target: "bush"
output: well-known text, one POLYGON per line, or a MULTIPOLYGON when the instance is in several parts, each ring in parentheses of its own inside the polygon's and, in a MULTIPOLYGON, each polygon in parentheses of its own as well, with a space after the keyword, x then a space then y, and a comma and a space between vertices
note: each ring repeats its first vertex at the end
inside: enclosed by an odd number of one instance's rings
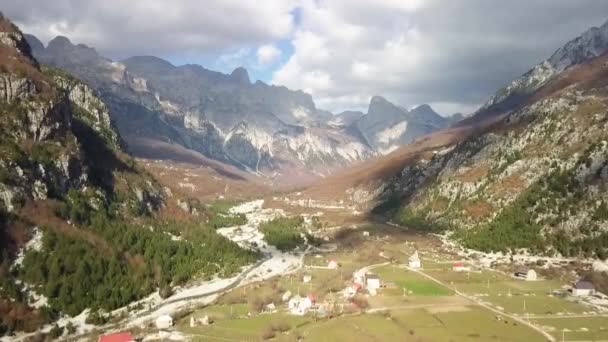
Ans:
POLYGON ((57 339, 63 335, 64 329, 56 324, 52 327, 52 328, 49 333, 49 336, 54 339, 57 339))
POLYGON ((163 299, 165 299, 171 296, 173 293, 172 287, 169 285, 163 285, 159 290, 159 296, 163 299))
POLYGON ((439 233, 448 229, 446 225, 439 222, 435 222, 429 221, 424 217, 415 212, 410 208, 405 207, 398 211, 395 217, 395 221, 400 225, 410 228, 422 231, 439 233))
POLYGON ((72 334, 76 333, 76 328, 70 320, 66 326, 66 327, 68 334, 72 335, 72 334))
POLYGON ((288 331, 292 329, 291 328, 290 326, 287 322, 283 321, 275 321, 270 323, 273 331, 275 331, 283 333, 288 331))
POLYGON ((267 327, 262 334, 261 338, 264 340, 268 340, 273 338, 277 335, 276 334, 272 328, 273 327, 267 327))
POLYGON ((102 325, 108 322, 108 318, 97 310, 92 310, 88 315, 86 319, 85 318, 85 323, 89 324, 98 325, 102 325))

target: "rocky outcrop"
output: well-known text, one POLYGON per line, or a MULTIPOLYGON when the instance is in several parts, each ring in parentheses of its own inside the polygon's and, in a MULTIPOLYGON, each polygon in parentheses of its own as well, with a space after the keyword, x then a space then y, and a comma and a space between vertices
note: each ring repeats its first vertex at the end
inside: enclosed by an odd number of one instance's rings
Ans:
POLYGON ((10 74, 2 74, 0 77, 0 97, 2 101, 9 104, 13 102, 17 99, 22 99, 26 98, 31 95, 37 93, 37 90, 35 84, 32 80, 14 75, 10 74))
MULTIPOLYGON (((0 155, 0 206, 9 211, 13 211, 28 200, 61 199, 72 189, 82 190, 96 188, 103 192, 102 197, 110 197, 121 179, 115 177, 115 170, 131 168, 117 154, 120 150, 121 143, 111 121, 108 109, 89 86, 55 69, 42 68, 30 54, 31 49, 19 31, 0 15, 1 26, 6 32, 0 32, 0 48, 11 58, 0 61, 0 155)), ((132 170, 121 197, 125 199, 125 206, 140 207, 155 211, 162 203, 162 194, 152 181, 132 170)))

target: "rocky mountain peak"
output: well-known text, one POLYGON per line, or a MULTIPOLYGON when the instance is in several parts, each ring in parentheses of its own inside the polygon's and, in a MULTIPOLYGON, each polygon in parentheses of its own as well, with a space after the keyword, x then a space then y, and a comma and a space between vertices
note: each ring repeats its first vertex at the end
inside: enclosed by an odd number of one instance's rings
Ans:
POLYGON ((239 83, 244 84, 249 84, 251 83, 248 72, 244 67, 236 67, 230 75, 231 79, 239 83))
POLYGON ((376 116, 380 115, 381 116, 388 116, 403 115, 405 114, 405 110, 397 106, 390 102, 385 98, 381 96, 373 96, 370 102, 368 109, 368 115, 376 116))
POLYGON ((439 114, 434 111, 431 106, 427 104, 423 104, 412 109, 411 112, 412 113, 423 116, 430 116, 434 117, 435 116, 439 116, 439 114))
POLYGON ((580 36, 570 41, 565 45, 556 51, 548 60, 553 67, 559 71, 562 71, 572 65, 579 64, 604 53, 608 48, 608 20, 601 27, 593 27, 585 32, 580 36))
POLYGON ((27 42, 30 46, 32 53, 35 55, 39 53, 44 51, 45 48, 43 43, 36 37, 34 35, 28 34, 24 34, 24 36, 27 42))
POLYGON ((50 41, 49 40, 48 47, 50 49, 65 49, 66 47, 70 47, 73 45, 72 43, 67 37, 63 36, 57 36, 50 41))
POLYGON ((599 27, 594 27, 588 30, 576 38, 572 39, 563 46, 556 50, 551 57, 535 66, 526 73, 513 81, 507 86, 497 91, 476 114, 482 114, 491 107, 500 111, 511 111, 528 96, 546 84, 557 75, 569 68, 573 66, 581 64, 601 55, 608 51, 608 21, 599 27))

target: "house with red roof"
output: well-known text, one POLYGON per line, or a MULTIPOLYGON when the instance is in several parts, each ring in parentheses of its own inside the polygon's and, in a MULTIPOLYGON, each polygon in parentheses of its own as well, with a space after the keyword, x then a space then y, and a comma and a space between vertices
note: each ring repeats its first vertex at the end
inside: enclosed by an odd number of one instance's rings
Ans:
POLYGON ((131 342, 136 341, 130 332, 119 332, 117 333, 113 333, 104 335, 100 335, 98 339, 98 342, 131 342))
POLYGON ((452 270, 458 272, 466 272, 470 271, 470 267, 465 265, 463 262, 455 262, 452 267, 452 270))

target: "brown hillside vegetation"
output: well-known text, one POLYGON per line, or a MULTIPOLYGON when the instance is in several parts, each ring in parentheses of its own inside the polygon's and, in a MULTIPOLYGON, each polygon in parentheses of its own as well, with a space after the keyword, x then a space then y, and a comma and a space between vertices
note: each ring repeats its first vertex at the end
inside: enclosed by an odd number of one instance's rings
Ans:
POLYGON ((176 199, 195 198, 210 200, 223 196, 233 198, 247 198, 261 195, 270 192, 270 187, 264 183, 262 178, 246 172, 235 167, 208 158, 199 153, 181 146, 152 139, 128 139, 127 143, 131 152, 140 158, 140 164, 157 179, 160 183, 169 188, 175 199, 168 204, 169 209, 176 199))

